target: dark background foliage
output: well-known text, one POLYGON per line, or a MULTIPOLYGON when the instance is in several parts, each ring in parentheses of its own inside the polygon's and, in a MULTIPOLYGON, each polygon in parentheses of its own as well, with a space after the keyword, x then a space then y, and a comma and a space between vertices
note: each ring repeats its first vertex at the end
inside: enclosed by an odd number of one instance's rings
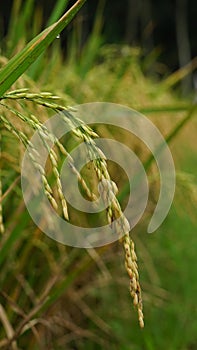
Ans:
MULTIPOLYGON (((195 57, 197 52, 196 37, 197 4, 195 0, 178 0, 174 1, 170 0, 165 1, 157 0, 130 0, 118 1, 120 0, 106 1, 95 0, 87 2, 82 10, 81 17, 83 31, 82 40, 86 38, 91 31, 95 17, 98 12, 98 7, 102 8, 103 14, 103 23, 102 32, 105 42, 112 43, 126 43, 132 45, 138 45, 144 49, 144 55, 149 53, 156 48, 160 51, 160 58, 172 71, 184 64, 193 57, 195 57), (181 43, 184 47, 184 52, 182 52, 181 43), (187 41, 186 45, 183 41, 187 41)), ((11 0, 2 0, 0 10, 0 17, 1 38, 5 35, 8 27, 9 19, 13 1, 11 0)), ((43 9, 43 27, 56 1, 52 0, 36 0, 35 4, 43 9)), ((72 5, 73 1, 69 1, 69 6, 72 5)), ((64 35, 64 40, 66 40, 66 35, 64 35)))

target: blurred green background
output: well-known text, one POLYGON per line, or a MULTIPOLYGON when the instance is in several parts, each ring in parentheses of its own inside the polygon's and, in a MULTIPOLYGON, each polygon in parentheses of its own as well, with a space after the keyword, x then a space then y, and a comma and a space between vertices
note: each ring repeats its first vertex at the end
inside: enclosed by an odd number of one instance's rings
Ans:
MULTIPOLYGON (((147 225, 157 201, 159 190, 159 177, 154 163, 148 170, 150 193, 148 207, 142 219, 131 234, 136 246, 144 302, 145 328, 140 330, 128 289, 128 277, 125 270, 123 248, 118 242, 102 248, 89 250, 66 247, 46 237, 33 223, 24 205, 20 185, 20 164, 24 150, 11 134, 0 125, 1 137, 1 171, 2 189, 1 200, 5 230, 0 239, 0 348, 5 349, 5 339, 15 332, 16 338, 9 349, 46 349, 57 350, 68 349, 175 350, 193 350, 197 348, 197 309, 196 305, 197 279, 196 261, 197 235, 196 207, 197 203, 197 150, 196 139, 197 125, 195 104, 196 37, 193 23, 197 8, 195 2, 179 1, 169 9, 168 3, 148 1, 135 1, 94 2, 88 1, 82 10, 64 32, 15 84, 15 88, 27 87, 34 91, 50 91, 60 96, 69 107, 79 103, 102 101, 119 103, 135 109, 150 118, 169 142, 176 169, 177 179, 175 198, 166 220, 154 234, 146 234, 147 225)), ((1 3, 1 50, 0 65, 2 66, 45 26, 55 21, 72 2, 62 1, 43 3, 31 0, 15 1, 1 3)), ((150 156, 146 148, 138 142, 124 135, 122 141, 130 146, 144 163, 150 156)), ((44 121, 49 115, 44 108, 29 104, 28 110, 44 121)), ((118 184, 120 194, 125 182, 117 175, 117 168, 111 167, 111 176, 118 184)), ((105 127, 100 131, 100 135, 108 135, 109 131, 105 127)), ((124 195, 122 205, 126 202, 128 196, 124 195)))

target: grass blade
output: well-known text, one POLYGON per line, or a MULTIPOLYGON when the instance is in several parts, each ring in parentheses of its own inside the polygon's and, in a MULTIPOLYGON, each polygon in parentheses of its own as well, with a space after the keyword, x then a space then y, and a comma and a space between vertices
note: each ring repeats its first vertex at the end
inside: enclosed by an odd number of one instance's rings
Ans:
POLYGON ((68 0, 64 1, 66 0, 60 0, 58 1, 57 1, 55 5, 52 13, 47 23, 48 27, 49 26, 54 23, 54 22, 58 20, 58 19, 66 9, 67 3, 68 5, 68 0))
MULTIPOLYGON (((66 9, 67 5, 69 0, 60 0, 56 2, 56 3, 50 17, 47 22, 47 26, 53 25, 52 24, 56 21, 57 21, 60 16, 62 16, 62 15, 66 9)), ((28 75, 34 80, 36 80, 38 79, 40 74, 43 70, 44 60, 44 53, 42 53, 36 61, 30 68, 28 71, 28 75)))
POLYGON ((40 55, 52 42, 57 36, 69 23, 85 2, 87 0, 78 0, 57 22, 46 29, 37 36, 19 53, 10 60, 6 66, 1 69, 0 74, 0 96, 2 96, 11 86, 26 70, 40 55))
POLYGON ((7 38, 8 46, 7 57, 9 58, 12 54, 20 41, 25 42, 26 42, 27 36, 26 38, 27 30, 27 23, 32 20, 31 16, 33 12, 34 2, 34 0, 28 0, 22 5, 22 1, 14 1, 13 4, 11 13, 11 17, 9 23, 8 37, 7 38))

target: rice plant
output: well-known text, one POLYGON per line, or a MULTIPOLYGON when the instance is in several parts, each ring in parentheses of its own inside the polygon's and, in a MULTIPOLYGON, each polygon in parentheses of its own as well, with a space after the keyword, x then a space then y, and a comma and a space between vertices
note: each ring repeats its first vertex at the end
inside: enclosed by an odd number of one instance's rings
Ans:
MULTIPOLYGON (((179 157, 182 132, 196 116, 196 105, 189 100, 182 101, 168 90, 188 71, 179 72, 162 83, 149 80, 141 73, 139 61, 139 50, 123 46, 102 46, 97 30, 92 36, 81 57, 71 59, 73 52, 67 59, 67 64, 63 64, 60 50, 54 50, 46 63, 51 65, 51 73, 44 69, 43 58, 35 64, 35 60, 57 36, 78 11, 85 1, 78 1, 56 24, 50 25, 62 13, 63 2, 58 1, 59 9, 54 12, 49 21, 50 27, 36 37, 20 52, 9 61, 4 58, 0 58, 4 65, 0 73, 0 98, 1 112, 0 135, 1 139, 0 212, 1 248, 0 260, 1 270, 0 320, 3 327, 0 332, 0 348, 11 349, 44 349, 85 348, 112 349, 121 348, 127 350, 131 345, 135 349, 164 349, 171 345, 174 350, 195 345, 195 332, 185 330, 185 340, 179 339, 178 334, 182 329, 181 318, 176 321, 172 318, 179 314, 177 303, 172 304, 173 271, 176 263, 182 266, 184 281, 188 275, 190 280, 195 279, 195 271, 191 269, 194 253, 188 243, 191 255, 186 252, 189 270, 181 264, 181 241, 178 237, 182 225, 187 228, 187 232, 192 242, 195 223, 196 177, 181 170, 177 175, 180 191, 169 219, 161 230, 167 232, 168 241, 163 233, 150 242, 136 233, 145 231, 145 224, 151 212, 157 196, 158 177, 155 173, 153 158, 136 144, 136 150, 142 157, 144 166, 148 172, 152 198, 145 218, 130 238, 128 221, 122 214, 121 207, 127 199, 128 187, 113 168, 106 160, 105 156, 95 143, 98 134, 102 136, 117 133, 104 127, 100 129, 87 127, 82 120, 77 119, 70 105, 98 100, 122 103, 149 115, 163 131, 167 142, 176 148, 176 140, 180 139, 176 153, 179 157), (122 217, 121 227, 115 227, 116 231, 124 230, 125 234, 120 240, 126 254, 124 260, 119 246, 104 247, 97 249, 81 250, 68 247, 53 242, 42 234, 39 228, 35 226, 25 208, 20 187, 20 164, 26 148, 29 150, 32 161, 36 169, 40 172, 46 196, 54 209, 68 222, 73 214, 66 201, 60 177, 60 166, 63 159, 68 158, 71 169, 86 197, 91 201, 97 197, 96 182, 112 178, 120 182, 122 188, 118 193, 116 184, 102 191, 103 202, 108 203, 108 196, 115 195, 115 200, 107 208, 104 219, 111 225, 116 217, 122 217), (91 173, 92 184, 89 178, 78 171, 70 154, 70 142, 87 142, 87 151, 96 155, 97 161, 92 162, 91 173), (58 139, 44 126, 44 121, 55 113, 60 113, 64 122, 71 125, 72 131, 68 144, 58 139), (49 154, 47 169, 37 162, 36 154, 37 150, 32 147, 30 140, 34 131, 38 132, 49 154), (138 264, 142 282, 145 307, 146 325, 142 333, 136 328, 132 310, 129 303, 125 268, 130 280, 130 293, 137 311, 140 327, 144 327, 141 290, 139 279, 138 264), (187 218, 178 220, 176 211, 181 211, 185 193, 190 200, 185 209, 188 213, 187 218), (162 319, 159 329, 160 312, 167 313, 168 327, 162 319), (21 76, 33 62, 35 65, 28 75, 21 76), (51 139, 55 146, 51 150, 48 143, 51 139), (138 263, 135 250, 134 240, 138 248, 138 263), (98 55, 95 54, 95 44, 99 49, 98 55), (193 210, 193 224, 189 221, 193 210), (173 245, 171 247, 169 233, 172 237, 173 245), (36 83, 29 76, 38 78, 36 83), (122 319, 118 320, 118 314, 122 314, 122 319), (166 248, 164 252, 159 246, 166 248), (172 337, 171 329, 175 330, 172 337), (125 267, 122 263, 125 259, 125 267)), ((191 311, 193 304, 186 301, 185 311, 186 319, 195 330, 195 310, 191 321, 191 311)), ((177 286, 187 295, 192 295, 190 289, 183 284, 180 276, 177 286)), ((26 40, 21 34, 16 38, 17 33, 11 32, 12 43, 26 40)), ((189 132, 191 143, 189 147, 195 152, 193 128, 189 132)), ((28 17, 25 11, 19 34, 24 28, 24 24, 28 17)), ((129 146, 131 141, 128 135, 122 135, 129 146)), ((87 216, 77 218, 87 223, 87 216)), ((8 57, 13 51, 13 46, 9 46, 8 57)))

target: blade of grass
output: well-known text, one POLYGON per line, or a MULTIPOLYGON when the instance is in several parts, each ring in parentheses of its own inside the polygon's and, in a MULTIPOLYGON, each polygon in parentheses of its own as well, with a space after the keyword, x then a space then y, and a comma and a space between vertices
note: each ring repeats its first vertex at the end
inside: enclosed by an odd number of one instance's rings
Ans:
MULTIPOLYGON (((30 218, 24 210, 23 213, 20 214, 20 218, 17 223, 17 224, 12 231, 5 241, 6 242, 3 242, 1 247, 0 250, 1 251, 0 256, 0 267, 3 264, 5 259, 9 257, 10 252, 14 245, 19 239, 24 228, 27 224, 30 219, 30 218)), ((1 284, 1 280, 0 282, 1 284)))
POLYGON ((197 57, 195 57, 192 61, 183 67, 173 73, 167 78, 164 80, 160 87, 162 89, 167 90, 172 87, 174 86, 180 81, 197 68, 197 57))
POLYGON ((21 39, 24 40, 26 39, 26 30, 28 21, 32 21, 32 13, 34 5, 34 0, 28 0, 24 3, 22 8, 21 1, 14 1, 12 10, 11 17, 9 24, 8 36, 7 40, 8 42, 8 57, 12 54, 14 50, 18 43, 21 39))
POLYGON ((92 66, 95 59, 98 53, 98 52, 103 40, 101 36, 101 32, 103 25, 103 13, 106 1, 104 0, 100 0, 97 7, 96 15, 93 29, 91 34, 83 50, 86 53, 81 55, 81 58, 79 66, 79 74, 83 79, 92 66))
POLYGON ((85 2, 87 0, 78 0, 57 22, 46 29, 37 36, 19 53, 10 60, 6 66, 1 69, 0 74, 0 96, 2 96, 11 86, 26 70, 40 55, 53 41, 62 30, 66 27, 76 14, 85 2))
POLYGON ((179 112, 183 112, 187 111, 191 108, 191 104, 182 104, 178 105, 171 105, 165 106, 147 107, 139 108, 137 109, 140 113, 145 114, 154 113, 175 112, 175 113, 179 112))
POLYGON ((69 1, 67 0, 61 0, 57 1, 52 12, 50 17, 49 18, 47 22, 47 26, 49 26, 53 24, 54 22, 58 20, 58 19, 62 14, 64 12, 69 1))
MULTIPOLYGON (((47 22, 47 26, 49 26, 53 24, 54 22, 58 20, 58 19, 63 13, 66 9, 67 3, 68 5, 68 0, 60 0, 56 2, 56 3, 50 17, 47 22)), ((32 79, 37 80, 42 72, 43 72, 43 68, 45 64, 44 59, 44 53, 42 53, 33 65, 32 64, 29 70, 28 69, 28 74, 32 79)))

